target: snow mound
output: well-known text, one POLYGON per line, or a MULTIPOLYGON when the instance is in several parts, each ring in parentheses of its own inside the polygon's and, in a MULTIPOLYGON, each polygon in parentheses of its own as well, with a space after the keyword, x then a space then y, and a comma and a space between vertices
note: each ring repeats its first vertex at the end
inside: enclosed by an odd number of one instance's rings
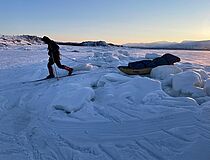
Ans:
POLYGON ((106 52, 104 53, 103 54, 103 60, 106 62, 110 62, 119 61, 119 58, 114 54, 110 52, 106 52))
POLYGON ((207 72, 202 69, 193 69, 193 71, 194 71, 200 75, 202 80, 207 80, 209 77, 207 73, 207 72))
POLYGON ((156 53, 146 53, 145 56, 146 59, 154 59, 157 58, 162 56, 160 55, 159 55, 156 53))
POLYGON ((174 90, 180 93, 180 94, 187 95, 193 97, 201 97, 205 96, 205 94, 202 87, 203 85, 203 80, 202 80, 200 75, 197 73, 193 71, 186 71, 177 74, 172 77, 172 86, 173 90, 174 90))
MULTIPOLYGON (((161 85, 159 81, 155 80, 145 77, 136 77, 132 79, 128 82, 124 84, 121 84, 120 88, 121 92, 119 93, 123 94, 122 93, 130 91, 132 95, 136 97, 136 99, 142 100, 145 96, 146 95, 151 92, 153 92, 157 90, 162 90, 161 87, 161 85)), ((137 101, 138 103, 138 100, 137 101)))
POLYGON ((161 84, 164 91, 171 96, 175 97, 179 97, 183 96, 186 97, 190 97, 196 100, 198 104, 201 104, 206 102, 209 101, 210 97, 208 97, 210 92, 209 91, 208 83, 209 83, 207 79, 208 78, 208 74, 204 70, 200 69, 189 69, 185 71, 175 66, 167 66, 169 67, 164 66, 160 66, 155 68, 154 68, 151 72, 150 76, 161 81, 161 84), (206 86, 204 88, 204 86, 206 82, 206 86))
POLYGON ((129 81, 120 85, 118 88, 117 94, 122 98, 125 99, 129 99, 133 101, 135 103, 141 103, 142 100, 148 93, 153 92, 157 90, 161 90, 161 85, 159 81, 148 78, 142 77, 136 77, 134 78, 133 78, 129 81))
POLYGON ((79 64, 75 66, 73 66, 74 71, 89 71, 94 68, 94 66, 88 63, 86 64, 79 64))
POLYGON ((126 57, 122 55, 121 56, 117 56, 121 54, 111 53, 113 52, 95 52, 92 58, 90 59, 92 60, 94 65, 101 67, 101 66, 106 67, 115 67, 120 64, 120 61, 119 57, 120 57, 122 59, 126 58, 126 57))
POLYGON ((133 103, 139 104, 142 103, 142 100, 148 93, 153 92, 158 90, 162 90, 160 82, 156 80, 145 77, 129 77, 125 76, 115 73, 110 73, 112 74, 107 74, 101 77, 98 82, 97 84, 98 90, 104 94, 101 101, 103 101, 107 103, 107 99, 108 100, 110 104, 111 102, 116 103, 114 102, 119 101, 124 104, 122 105, 133 103))
POLYGON ((182 72, 182 69, 173 65, 162 65, 164 66, 160 66, 153 68, 150 74, 151 77, 157 79, 161 80, 165 79, 171 75, 176 74, 182 72))
POLYGON ((118 50, 118 53, 125 56, 129 56, 131 55, 127 52, 129 51, 122 50, 118 50))
POLYGON ((208 79, 207 79, 204 85, 204 90, 209 97, 210 95, 210 78, 208 79))
POLYGON ((68 113, 75 112, 83 108, 85 104, 93 99, 95 95, 95 93, 93 89, 89 87, 81 87, 78 89, 73 89, 73 91, 72 92, 72 88, 66 87, 66 89, 62 89, 57 91, 55 97, 52 102, 51 105, 57 109, 66 111, 68 113))
POLYGON ((117 82, 118 84, 126 82, 130 80, 131 78, 115 73, 109 73, 107 74, 106 74, 99 79, 97 85, 98 87, 102 87, 106 84, 110 83, 111 82, 117 82))
POLYGON ((134 103, 141 103, 142 99, 149 93, 157 90, 161 90, 161 85, 159 81, 153 80, 149 78, 139 77, 134 77, 136 78, 132 78, 128 81, 119 85, 120 86, 116 87, 116 91, 115 94, 119 96, 119 99, 122 99, 131 101, 134 103))
POLYGON ((198 106, 197 102, 193 99, 188 97, 172 97, 168 95, 164 92, 162 90, 158 90, 147 94, 143 99, 143 103, 145 104, 156 105, 161 105, 173 107, 182 106, 198 106))

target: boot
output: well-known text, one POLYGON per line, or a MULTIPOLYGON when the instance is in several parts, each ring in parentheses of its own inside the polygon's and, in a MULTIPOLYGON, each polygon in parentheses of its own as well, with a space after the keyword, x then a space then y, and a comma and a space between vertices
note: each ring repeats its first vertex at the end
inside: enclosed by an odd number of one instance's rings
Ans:
POLYGON ((48 75, 46 78, 46 79, 55 78, 55 76, 53 75, 48 75))
POLYGON ((74 69, 66 66, 65 67, 64 69, 68 71, 69 72, 68 75, 70 76, 72 74, 73 70, 74 69))
POLYGON ((45 78, 47 79, 54 78, 55 77, 53 71, 53 69, 51 65, 48 65, 48 67, 49 75, 45 78))

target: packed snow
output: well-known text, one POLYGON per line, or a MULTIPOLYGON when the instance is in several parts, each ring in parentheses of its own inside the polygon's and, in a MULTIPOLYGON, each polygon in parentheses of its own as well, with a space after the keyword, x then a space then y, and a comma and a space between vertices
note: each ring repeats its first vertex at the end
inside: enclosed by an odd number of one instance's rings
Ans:
MULTIPOLYGON (((0 140, 0 160, 40 160, 44 159, 59 160, 79 159, 84 160, 98 159, 103 160, 164 160, 210 160, 210 70, 209 61, 210 52, 204 51, 145 50, 120 47, 83 47, 61 46, 62 63, 74 68, 74 76, 35 82, 33 81, 46 77, 48 73, 46 65, 48 60, 47 45, 14 45, 0 48, 0 140), (126 65, 130 62, 159 57, 166 53, 170 53, 180 57, 182 61, 172 66, 160 66, 153 69, 149 75, 140 76, 136 75, 129 76, 119 71, 116 66, 126 65)), ((56 68, 58 76, 66 75, 67 71, 56 68)))

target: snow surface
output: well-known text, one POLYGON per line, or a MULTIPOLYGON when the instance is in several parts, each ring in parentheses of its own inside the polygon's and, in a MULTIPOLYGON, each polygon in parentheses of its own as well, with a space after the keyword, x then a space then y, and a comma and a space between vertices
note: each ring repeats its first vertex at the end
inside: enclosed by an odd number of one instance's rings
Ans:
MULTIPOLYGON (((5 160, 40 160, 44 159, 57 160, 81 159, 119 160, 144 160, 148 159, 160 160, 164 159, 171 160, 210 160, 210 79, 209 75, 210 67, 209 52, 189 51, 182 51, 146 50, 111 47, 81 47, 61 46, 62 63, 74 67, 75 76, 36 82, 31 81, 45 77, 48 73, 46 66, 47 62, 47 45, 32 46, 13 46, 0 48, 0 159, 5 160), (174 66, 162 66, 153 69, 150 76, 127 76, 116 69, 117 65, 126 65, 130 62, 158 56, 166 53, 170 53, 181 57, 182 61, 174 66)), ((68 73, 57 68, 58 75, 62 76, 68 73)))

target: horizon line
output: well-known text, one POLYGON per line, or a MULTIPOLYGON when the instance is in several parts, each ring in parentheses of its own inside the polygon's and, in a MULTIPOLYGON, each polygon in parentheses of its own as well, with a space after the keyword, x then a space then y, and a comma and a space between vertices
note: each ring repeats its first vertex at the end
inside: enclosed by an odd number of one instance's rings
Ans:
MULTIPOLYGON (((157 43, 165 42, 172 43, 181 43, 187 41, 198 41, 196 42, 203 41, 210 41, 210 39, 197 39, 191 40, 193 39, 188 39, 177 41, 161 40, 153 41, 137 42, 130 42, 120 43, 116 43, 108 40, 104 40, 94 39, 96 40, 91 39, 87 40, 88 39, 80 40, 63 40, 65 39, 61 40, 62 39, 58 40, 56 39, 58 38, 50 38, 55 36, 48 36, 47 34, 48 37, 54 41, 58 42, 69 43, 67 42, 75 43, 79 43, 89 41, 105 41, 106 43, 110 43, 119 45, 130 44, 142 44, 157 43)), ((41 38, 45 35, 42 36, 30 34, 16 34, 12 35, 6 34, 0 34, 0 36, 15 36, 13 37, 18 36, 35 36, 41 38)))

